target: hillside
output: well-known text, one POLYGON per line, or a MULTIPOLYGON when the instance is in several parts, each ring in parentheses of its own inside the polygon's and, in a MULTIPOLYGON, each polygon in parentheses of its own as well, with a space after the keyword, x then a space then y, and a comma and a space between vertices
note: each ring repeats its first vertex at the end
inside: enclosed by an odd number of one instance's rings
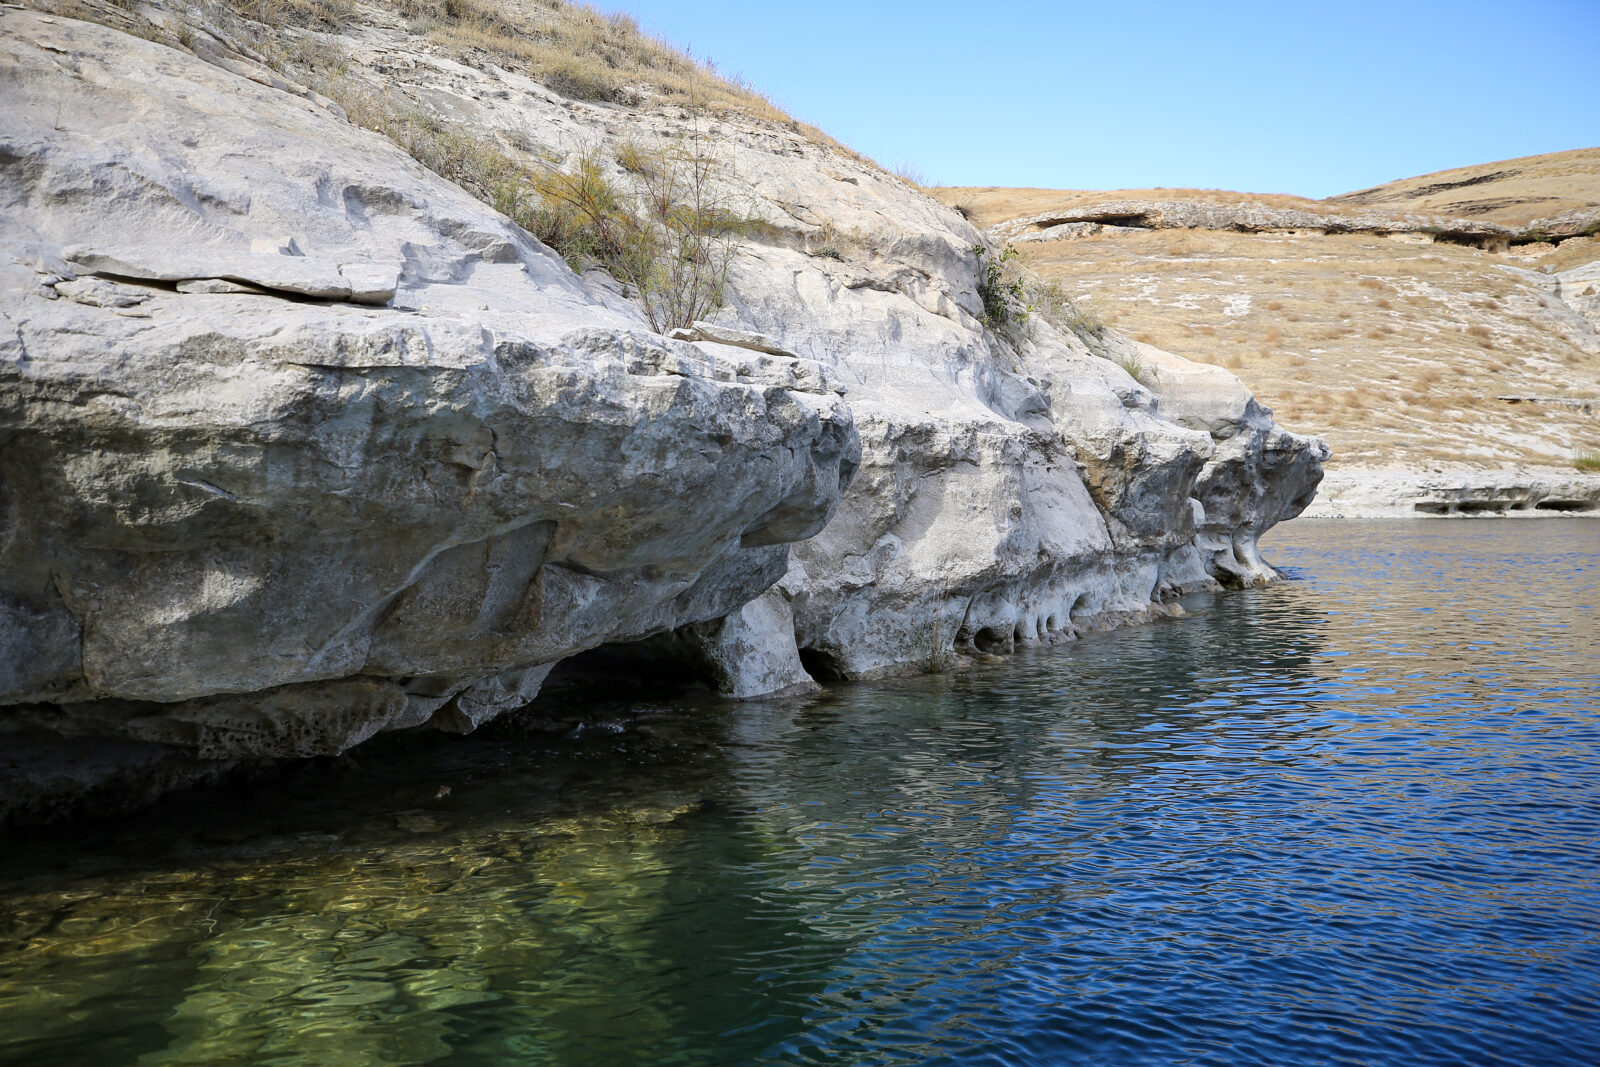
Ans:
POLYGON ((1360 205, 1407 211, 1421 211, 1468 217, 1525 229, 1570 213, 1592 214, 1600 210, 1600 147, 1526 157, 1438 172, 1331 197, 1325 203, 1335 205, 1360 205))
POLYGON ((1600 148, 1445 172, 1322 201, 1206 190, 1070 191, 945 188, 934 193, 1016 247, 1035 270, 1058 284, 1084 309, 1144 342, 1234 371, 1291 427, 1325 436, 1335 451, 1330 468, 1465 465, 1484 469, 1525 466, 1571 470, 1576 459, 1600 450, 1600 329, 1599 269, 1600 148), (1557 216, 1565 233, 1552 242, 1526 232, 1529 223, 1557 216))

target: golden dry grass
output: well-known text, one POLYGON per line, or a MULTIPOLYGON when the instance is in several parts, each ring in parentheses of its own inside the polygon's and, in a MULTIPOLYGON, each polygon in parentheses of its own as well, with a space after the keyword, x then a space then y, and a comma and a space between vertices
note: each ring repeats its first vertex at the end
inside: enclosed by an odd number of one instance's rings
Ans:
POLYGON ((1369 236, 1255 235, 1187 230, 1186 253, 1174 257, 1168 231, 1146 231, 1019 246, 1030 266, 1073 296, 1085 295, 1116 315, 1122 330, 1179 355, 1232 368, 1288 428, 1324 435, 1336 451, 1336 464, 1447 461, 1568 463, 1573 448, 1596 445, 1597 420, 1575 408, 1501 402, 1501 395, 1600 397, 1600 354, 1581 349, 1575 326, 1545 291, 1497 268, 1497 264, 1531 262, 1454 245, 1416 245, 1369 236))
POLYGON ((1347 207, 1368 206, 1482 220, 1517 227, 1570 210, 1600 209, 1600 147, 1505 160, 1408 178, 1330 198, 1325 204, 1347 207))
POLYGON ((783 127, 864 160, 812 125, 796 121, 748 83, 724 77, 674 44, 643 31, 632 17, 565 0, 400 0, 393 4, 347 0, 172 0, 165 13, 151 13, 126 0, 21 0, 40 11, 96 22, 176 47, 188 47, 185 36, 195 24, 219 24, 288 75, 315 84, 344 66, 350 55, 339 38, 366 27, 403 31, 456 60, 479 68, 489 63, 525 74, 571 99, 629 105, 692 105, 714 114, 739 114, 756 121, 783 127))
MULTIPOLYGON (((1600 355, 1595 334, 1539 285, 1497 268, 1502 265, 1543 272, 1568 270, 1600 259, 1600 236, 1527 244, 1499 253, 1402 237, 1247 234, 1185 230, 1107 233, 1075 241, 1021 245, 1029 264, 1072 297, 1094 299, 1130 333, 1176 353, 1231 368, 1293 428, 1324 434, 1337 451, 1336 462, 1439 461, 1567 463, 1574 448, 1594 446, 1599 429, 1593 416, 1563 405, 1507 404, 1502 395, 1600 396, 1600 355)), ((1564 210, 1600 207, 1600 149, 1585 149, 1430 175, 1323 201, 1216 190, 1166 189, 1098 191, 953 187, 929 191, 946 203, 962 205, 979 225, 1117 199, 1189 198, 1222 203, 1245 201, 1328 213, 1373 208, 1479 218, 1517 227, 1564 210)))

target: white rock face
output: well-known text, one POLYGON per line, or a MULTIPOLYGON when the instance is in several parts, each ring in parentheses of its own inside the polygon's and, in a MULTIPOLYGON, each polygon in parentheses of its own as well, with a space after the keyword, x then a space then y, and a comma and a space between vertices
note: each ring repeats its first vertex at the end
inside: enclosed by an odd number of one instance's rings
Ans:
POLYGON ((176 745, 203 759, 336 753, 382 730, 428 723, 463 730, 531 699, 550 664, 584 649, 734 613, 785 573, 786 544, 823 528, 859 453, 847 408, 806 360, 735 359, 651 334, 639 318, 605 307, 558 259, 489 209, 418 167, 387 142, 285 94, 104 28, 6 12, 3 151, 27 164, 4 170, 0 266, 0 696, 3 725, 176 745), (268 291, 177 290, 169 283, 212 277, 268 291), (247 250, 287 228, 304 256, 247 250), (147 243, 163 231, 182 235, 172 248, 147 243))
MULTIPOLYGON (((945 667, 966 651, 993 651, 1159 614, 1179 591, 1272 578, 1255 539, 1311 501, 1326 447, 1279 429, 1234 377, 1110 335, 1099 353, 1037 321, 1028 340, 1007 341, 981 322, 979 234, 956 214, 887 174, 787 129, 723 118, 702 132, 724 157, 727 192, 768 226, 733 261, 726 304, 713 320, 662 338, 613 290, 587 284, 529 235, 310 96, 99 27, 4 10, 0 46, 0 351, 0 728, 58 750, 61 735, 140 745, 132 776, 167 751, 212 761, 341 751, 379 731, 421 725, 463 731, 533 699, 553 663, 590 647, 648 639, 700 663, 721 691, 744 698, 810 687, 809 673, 851 678, 945 667), (1138 382, 1114 361, 1137 355, 1138 382)), ((348 44, 354 76, 383 68, 384 85, 483 135, 511 131, 536 154, 663 140, 692 127, 676 108, 637 111, 565 101, 518 74, 417 53, 404 33, 370 26, 348 44)))
POLYGON ((820 688, 807 672, 799 656, 793 614, 788 599, 773 588, 720 620, 692 625, 678 633, 709 666, 714 682, 722 693, 737 699, 784 696, 813 691, 820 688))

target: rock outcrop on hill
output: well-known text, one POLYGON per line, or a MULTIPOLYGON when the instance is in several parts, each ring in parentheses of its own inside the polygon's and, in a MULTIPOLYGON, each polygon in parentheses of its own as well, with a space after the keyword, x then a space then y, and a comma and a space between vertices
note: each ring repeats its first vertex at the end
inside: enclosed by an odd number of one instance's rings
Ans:
POLYGON ((1288 231, 1305 231, 1322 234, 1422 234, 1436 240, 1482 247, 1507 247, 1514 240, 1523 239, 1523 231, 1489 222, 1435 216, 1371 211, 1354 214, 1269 206, 1244 200, 1230 204, 1185 199, 1137 200, 1115 199, 1007 220, 990 228, 994 237, 1016 243, 1070 240, 1118 230, 1191 229, 1223 230, 1240 233, 1270 233, 1288 231))
POLYGON ((1153 200, 1113 198, 1002 221, 989 229, 993 237, 1015 243, 1060 241, 1133 230, 1199 229, 1261 234, 1301 231, 1318 234, 1420 235, 1432 241, 1505 251, 1513 245, 1553 243, 1592 234, 1600 223, 1600 211, 1571 211, 1555 217, 1534 220, 1528 227, 1514 227, 1487 221, 1373 209, 1357 213, 1279 207, 1246 200, 1230 203, 1176 198, 1153 200))
POLYGON ((253 71, 246 56, 209 46, 214 62, 89 23, 5 9, 0 21, 0 595, 0 817, 42 817, 96 790, 137 798, 253 758, 338 753, 382 731, 429 726, 459 732, 532 701, 555 665, 600 645, 677 656, 733 697, 803 689, 813 681, 940 668, 958 657, 1165 613, 1161 601, 1187 589, 1269 580, 1256 538, 1312 500, 1326 446, 1280 429, 1233 376, 1111 335, 1094 344, 1035 320, 1008 338, 986 324, 980 235, 955 213, 872 166, 786 127, 727 113, 705 131, 680 108, 577 103, 489 62, 472 68, 412 46, 404 30, 379 20, 348 45, 356 72, 390 71, 385 90, 489 137, 513 129, 529 158, 702 134, 724 155, 726 186, 762 224, 733 261, 717 317, 661 336, 604 274, 579 275, 531 236, 316 95, 253 71))

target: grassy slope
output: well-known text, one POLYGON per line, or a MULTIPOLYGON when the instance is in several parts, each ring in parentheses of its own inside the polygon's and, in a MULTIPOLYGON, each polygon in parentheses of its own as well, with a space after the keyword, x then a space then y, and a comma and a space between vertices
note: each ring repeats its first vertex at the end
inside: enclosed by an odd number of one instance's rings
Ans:
POLYGON ((1600 147, 1528 157, 1433 173, 1329 198, 1329 205, 1367 206, 1483 220, 1516 227, 1570 210, 1600 209, 1600 147))
MULTIPOLYGON (((1194 229, 1103 234, 1079 240, 1018 245, 1030 265, 1135 337, 1176 353, 1232 368, 1291 429, 1324 434, 1336 450, 1336 463, 1429 465, 1442 462, 1570 466, 1575 454, 1600 450, 1600 419, 1573 406, 1498 401, 1502 395, 1600 397, 1600 356, 1582 346, 1593 332, 1539 286, 1501 268, 1565 270, 1600 259, 1600 240, 1586 237, 1497 254, 1460 246, 1363 235, 1241 234, 1194 229)), ((940 199, 966 207, 981 226, 1062 206, 1123 197, 1189 196, 1231 203, 1246 200, 1314 209, 1364 206, 1441 213, 1518 225, 1563 210, 1600 205, 1600 148, 1430 175, 1322 202, 1208 190, 1158 190, 1099 192, 995 189, 934 189, 940 199), (1441 191, 1437 186, 1487 175, 1501 176, 1441 191)))

